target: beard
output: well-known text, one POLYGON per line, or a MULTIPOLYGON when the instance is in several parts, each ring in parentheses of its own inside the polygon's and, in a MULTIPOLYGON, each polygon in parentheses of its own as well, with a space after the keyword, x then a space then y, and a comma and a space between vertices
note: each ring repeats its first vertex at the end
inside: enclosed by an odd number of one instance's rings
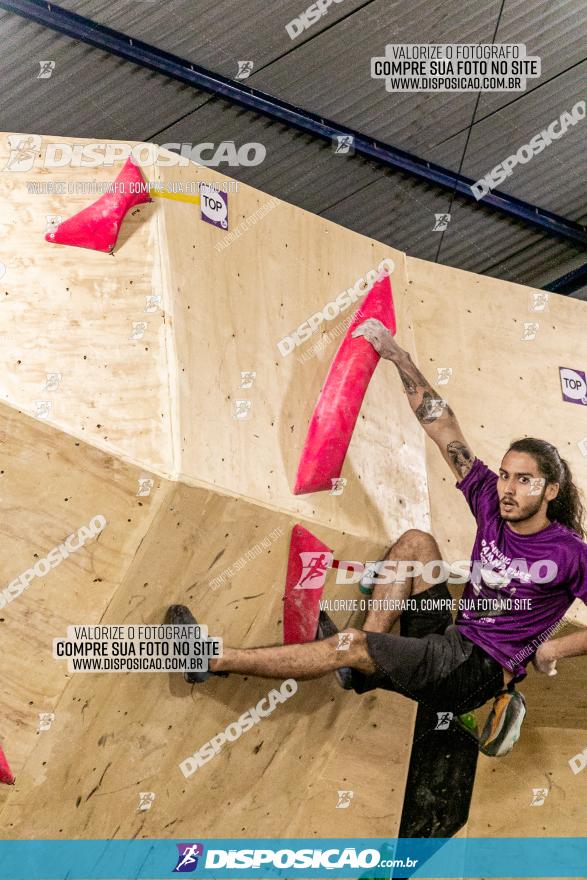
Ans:
POLYGON ((524 521, 532 517, 540 510, 545 495, 546 487, 545 485, 540 496, 530 501, 523 507, 519 506, 506 513, 504 513, 500 503, 500 514, 502 519, 512 522, 519 522, 524 521))

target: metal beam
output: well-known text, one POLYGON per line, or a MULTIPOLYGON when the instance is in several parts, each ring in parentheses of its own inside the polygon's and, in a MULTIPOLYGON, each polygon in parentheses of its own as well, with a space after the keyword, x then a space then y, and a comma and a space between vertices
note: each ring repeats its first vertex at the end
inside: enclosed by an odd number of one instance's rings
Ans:
POLYGON ((569 295, 587 284, 587 262, 576 269, 569 272, 543 287, 544 290, 564 295, 569 295))
POLYGON ((494 210, 543 232, 587 246, 587 229, 582 225, 505 193, 493 191, 477 201, 471 189, 473 180, 436 164, 372 138, 238 82, 226 78, 179 57, 43 0, 0 0, 0 7, 34 22, 136 64, 222 98, 304 132, 331 142, 338 137, 353 137, 355 153, 393 170, 400 171, 426 182, 458 193, 466 199, 494 210))

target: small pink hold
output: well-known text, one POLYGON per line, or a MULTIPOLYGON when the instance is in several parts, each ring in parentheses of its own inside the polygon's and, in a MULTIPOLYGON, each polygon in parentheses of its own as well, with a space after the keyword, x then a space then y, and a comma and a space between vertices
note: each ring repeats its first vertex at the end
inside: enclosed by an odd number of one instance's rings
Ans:
POLYGON ((136 205, 152 201, 150 197, 147 184, 139 168, 129 157, 114 182, 112 192, 106 192, 96 201, 78 213, 60 223, 56 229, 45 234, 45 240, 54 243, 80 247, 111 253, 116 243, 123 220, 127 212, 136 205))
POLYGON ((15 778, 11 771, 3 749, 0 746, 0 782, 9 785, 13 785, 15 782, 15 778))

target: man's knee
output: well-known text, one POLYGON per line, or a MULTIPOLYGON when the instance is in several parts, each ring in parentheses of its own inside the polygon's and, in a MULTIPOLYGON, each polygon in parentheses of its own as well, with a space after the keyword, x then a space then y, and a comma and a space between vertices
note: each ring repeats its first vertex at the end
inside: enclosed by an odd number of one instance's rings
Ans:
POLYGON ((394 548, 399 544, 410 554, 409 558, 421 561, 427 561, 440 558, 440 554, 437 542, 433 535, 422 530, 414 528, 406 530, 399 538, 394 548))
POLYGON ((430 542, 436 543, 432 534, 423 530, 415 528, 411 528, 402 533, 398 541, 420 545, 432 543, 430 542))

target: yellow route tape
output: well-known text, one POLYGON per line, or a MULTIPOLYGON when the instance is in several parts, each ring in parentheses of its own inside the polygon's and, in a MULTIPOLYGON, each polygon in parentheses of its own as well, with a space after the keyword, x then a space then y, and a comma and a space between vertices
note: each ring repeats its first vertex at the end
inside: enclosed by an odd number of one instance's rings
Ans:
POLYGON ((171 200, 181 201, 196 204, 200 204, 200 195, 191 195, 180 193, 174 193, 163 191, 165 190, 150 189, 150 195, 156 197, 165 198, 171 200))

